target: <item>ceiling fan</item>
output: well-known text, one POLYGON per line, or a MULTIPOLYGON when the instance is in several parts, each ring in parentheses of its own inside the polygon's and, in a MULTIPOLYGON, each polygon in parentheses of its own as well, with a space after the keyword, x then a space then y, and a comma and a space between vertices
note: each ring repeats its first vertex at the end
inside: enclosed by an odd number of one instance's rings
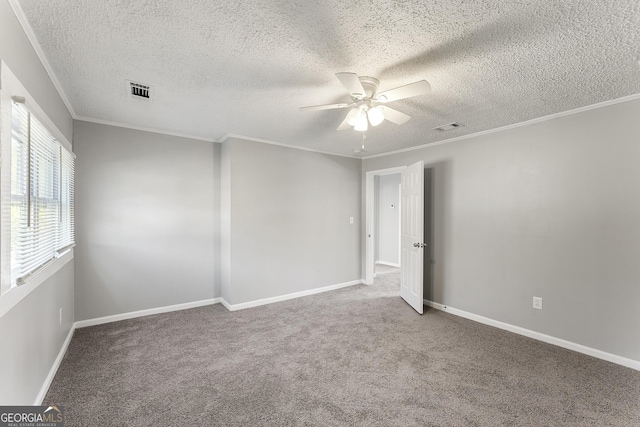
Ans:
POLYGON ((403 124, 411 118, 410 116, 387 106, 386 103, 428 93, 432 89, 426 80, 422 80, 382 92, 378 94, 379 80, 373 77, 365 76, 359 76, 354 73, 342 72, 335 75, 351 95, 351 103, 343 103, 301 107, 299 111, 309 111, 333 109, 351 108, 343 122, 338 126, 337 130, 345 130, 353 126, 356 131, 366 131, 369 124, 376 126, 386 120, 399 125, 403 124))

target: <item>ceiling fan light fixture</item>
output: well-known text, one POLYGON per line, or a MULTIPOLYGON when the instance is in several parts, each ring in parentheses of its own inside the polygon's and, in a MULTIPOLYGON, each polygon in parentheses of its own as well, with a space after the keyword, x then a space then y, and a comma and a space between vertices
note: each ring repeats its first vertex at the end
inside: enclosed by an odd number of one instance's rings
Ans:
POLYGON ((335 75, 340 81, 351 97, 351 102, 347 103, 318 105, 313 106, 301 107, 299 111, 311 111, 337 109, 350 109, 336 130, 345 130, 352 127, 357 131, 363 132, 368 130, 369 125, 376 126, 386 120, 396 125, 402 125, 412 118, 408 115, 382 104, 409 98, 425 94, 431 91, 431 87, 425 79, 391 89, 378 94, 379 79, 369 76, 359 76, 355 73, 341 72, 335 75))
POLYGON ((368 130, 368 123, 367 114, 363 112, 362 112, 354 126, 354 130, 363 132, 368 130))
POLYGON ((384 115, 381 108, 377 107, 374 107, 369 109, 367 113, 369 121, 373 127, 377 126, 384 121, 384 115))
POLYGON ((357 107, 353 107, 349 112, 347 118, 347 123, 351 126, 355 126, 359 119, 362 113, 362 111, 357 107))

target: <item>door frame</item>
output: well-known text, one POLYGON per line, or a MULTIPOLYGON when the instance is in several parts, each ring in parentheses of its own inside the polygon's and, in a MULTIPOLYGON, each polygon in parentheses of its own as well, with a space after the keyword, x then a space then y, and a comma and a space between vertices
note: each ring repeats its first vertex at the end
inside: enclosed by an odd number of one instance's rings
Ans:
POLYGON ((366 172, 365 179, 365 268, 365 274, 364 283, 368 285, 372 285, 374 280, 375 266, 375 251, 373 245, 377 237, 375 233, 375 176, 389 175, 399 173, 408 166, 405 165, 396 167, 370 171, 366 172))

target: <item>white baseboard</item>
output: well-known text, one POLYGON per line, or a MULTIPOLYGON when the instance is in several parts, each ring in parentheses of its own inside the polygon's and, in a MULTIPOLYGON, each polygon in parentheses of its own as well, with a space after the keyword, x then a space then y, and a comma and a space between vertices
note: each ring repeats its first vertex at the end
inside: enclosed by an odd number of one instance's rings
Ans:
POLYGON ((86 320, 78 321, 74 323, 74 328, 81 328, 119 321, 134 318, 163 313, 182 310, 220 303, 223 300, 220 298, 209 299, 174 305, 136 311, 86 320))
POLYGON ((511 332, 541 341, 607 361, 633 369, 640 371, 640 361, 635 360, 609 353, 569 341, 527 329, 471 313, 448 306, 430 301, 425 299, 424 304, 438 310, 444 311, 464 318, 511 332))
POLYGON ((335 290, 364 283, 360 280, 356 280, 339 284, 292 293, 274 297, 266 298, 238 304, 230 304, 222 298, 221 303, 230 311, 235 311, 248 308, 255 307, 288 300, 302 297, 335 290))
POLYGON ((67 350, 70 343, 76 327, 72 324, 68 334, 43 384, 33 404, 35 406, 41 405, 44 399, 61 363, 67 350))
POLYGON ((233 311, 232 308, 231 304, 230 304, 223 298, 221 298, 221 303, 227 310, 232 311, 233 311))
POLYGON ((398 263, 394 263, 382 261, 376 261, 375 264, 388 266, 393 267, 400 268, 400 264, 398 263))

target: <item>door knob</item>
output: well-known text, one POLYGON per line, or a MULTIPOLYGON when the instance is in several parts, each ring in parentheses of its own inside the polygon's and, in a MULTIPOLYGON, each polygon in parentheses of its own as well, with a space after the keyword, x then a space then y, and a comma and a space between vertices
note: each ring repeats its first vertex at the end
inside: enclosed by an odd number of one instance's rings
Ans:
POLYGON ((427 246, 427 245, 428 244, 424 243, 415 242, 413 245, 414 247, 419 248, 423 248, 427 246))

